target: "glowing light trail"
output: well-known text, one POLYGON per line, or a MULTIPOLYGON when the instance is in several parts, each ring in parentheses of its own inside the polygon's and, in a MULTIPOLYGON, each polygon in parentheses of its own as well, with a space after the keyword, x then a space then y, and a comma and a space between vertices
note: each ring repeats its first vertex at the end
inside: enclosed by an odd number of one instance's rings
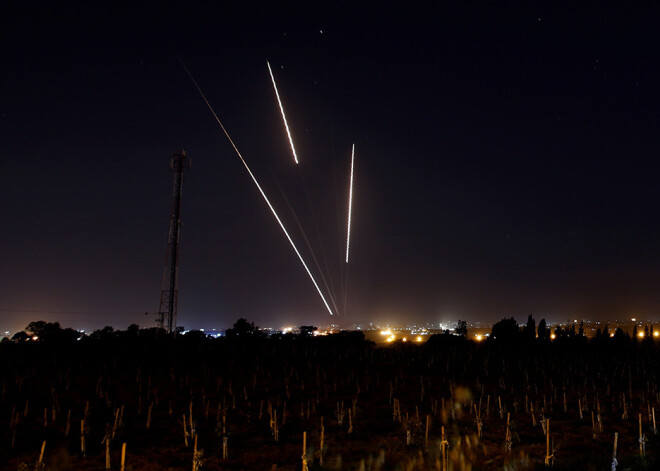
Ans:
POLYGON ((352 201, 353 189, 354 163, 354 153, 355 143, 352 147, 351 166, 350 182, 349 193, 348 220, 347 229, 346 257, 346 263, 350 262, 349 261, 350 236, 351 226, 352 201))
POLYGON ((294 146, 291 134, 288 126, 283 107, 278 91, 272 70, 268 61, 267 60, 267 64, 272 81, 276 95, 277 99, 281 112, 285 128, 287 133, 295 163, 297 164, 299 163, 294 146))
POLYGON ((180 62, 206 104, 229 141, 255 184, 280 226, 310 278, 313 283, 330 315, 334 315, 317 283, 308 267, 297 248, 274 208, 252 172, 233 141, 203 92, 190 72, 183 61, 179 58, 180 62))
POLYGON ((283 189, 278 182, 278 186, 286 203, 294 218, 295 222, 296 222, 310 253, 322 280, 331 302, 335 308, 335 312, 340 312, 334 297, 334 291, 326 278, 318 260, 315 255, 314 250, 298 217, 295 210, 291 204, 283 189))

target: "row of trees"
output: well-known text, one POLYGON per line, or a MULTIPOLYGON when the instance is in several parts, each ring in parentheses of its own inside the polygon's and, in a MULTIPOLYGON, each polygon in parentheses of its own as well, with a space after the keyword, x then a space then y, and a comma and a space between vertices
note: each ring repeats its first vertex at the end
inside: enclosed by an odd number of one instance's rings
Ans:
MULTIPOLYGON (((232 328, 228 329, 225 334, 228 338, 247 337, 260 337, 265 336, 264 330, 262 330, 252 322, 250 322, 244 318, 239 318, 234 324, 232 328)), ((305 337, 310 336, 318 329, 312 325, 299 326, 299 336, 305 337)))
MULTIPOLYGON (((106 340, 122 338, 151 337, 164 336, 165 332, 161 329, 155 328, 142 329, 136 324, 130 325, 125 331, 115 330, 111 325, 94 331, 88 335, 70 328, 62 328, 58 322, 33 321, 24 330, 14 334, 11 340, 16 341, 26 341, 30 340, 52 342, 70 342, 87 338, 94 340, 106 340)), ((233 327, 227 330, 225 334, 228 338, 258 338, 266 336, 265 332, 253 323, 241 317, 234 323, 233 327)), ((298 336, 303 337, 312 336, 317 327, 310 325, 300 326, 298 336)), ((191 331, 192 336, 207 337, 202 331, 191 331)), ((177 333, 181 333, 184 328, 178 328, 177 333)))
MULTIPOLYGON (((493 326, 490 336, 493 341, 507 341, 514 342, 522 340, 533 341, 537 339, 540 341, 548 341, 552 338, 557 339, 586 339, 583 321, 565 326, 556 326, 553 335, 544 318, 540 321, 537 329, 534 317, 530 314, 525 325, 519 326, 516 320, 512 317, 508 318, 504 318, 493 326)), ((601 339, 613 337, 616 339, 630 339, 629 335, 619 327, 612 333, 606 323, 602 329, 598 327, 594 336, 595 339, 601 339)), ((643 337, 648 340, 652 340, 654 335, 653 326, 645 326, 643 332, 643 337)), ((632 339, 639 339, 637 324, 635 325, 632 332, 632 339)))
MULTIPOLYGON (((53 343, 70 343, 77 340, 107 341, 114 340, 128 340, 140 338, 145 339, 150 338, 167 337, 163 330, 156 328, 140 329, 138 325, 132 324, 124 331, 114 330, 110 325, 86 335, 71 328, 62 328, 58 322, 35 321, 30 323, 24 330, 15 334, 11 340, 18 341, 38 340, 53 343)), ((545 319, 541 319, 537 326, 534 317, 530 314, 525 325, 519 325, 513 317, 505 318, 494 324, 489 337, 489 341, 499 343, 548 342, 552 339, 586 339, 583 321, 565 326, 556 326, 553 334, 545 319)), ((252 322, 240 317, 226 333, 228 339, 254 339, 266 337, 266 333, 252 322)), ((630 339, 629 335, 620 328, 611 333, 606 323, 601 331, 599 327, 594 336, 596 340, 612 337, 616 340, 630 339)), ((468 338, 467 321, 459 320, 453 334, 464 339, 468 338)), ((297 336, 302 338, 312 336, 318 327, 310 325, 300 326, 297 336)), ((643 337, 648 341, 652 341, 654 335, 653 326, 644 326, 643 337)), ((199 338, 206 338, 206 333, 199 331, 192 331, 187 334, 188 339, 199 338)), ((635 325, 632 334, 633 339, 638 339, 638 329, 635 325)), ((280 334, 271 335, 277 337, 291 337, 295 334, 280 334)), ((445 337, 451 332, 445 331, 445 337)))
POLYGON ((551 332, 547 324, 545 319, 541 319, 537 329, 534 317, 530 314, 528 317, 527 324, 521 328, 513 317, 509 318, 504 318, 493 326, 490 336, 491 339, 499 341, 512 341, 522 339, 533 341, 537 338, 542 341, 549 341, 551 337, 551 332))
POLYGON ((16 341, 26 341, 30 340, 52 342, 69 342, 79 340, 85 337, 95 340, 106 340, 120 336, 125 337, 137 337, 138 335, 147 336, 157 336, 159 329, 155 328, 142 329, 136 324, 132 324, 124 331, 116 330, 110 326, 105 326, 104 328, 93 331, 91 334, 87 335, 80 331, 69 328, 62 328, 58 322, 34 321, 29 323, 25 329, 16 333, 12 336, 11 340, 16 341))

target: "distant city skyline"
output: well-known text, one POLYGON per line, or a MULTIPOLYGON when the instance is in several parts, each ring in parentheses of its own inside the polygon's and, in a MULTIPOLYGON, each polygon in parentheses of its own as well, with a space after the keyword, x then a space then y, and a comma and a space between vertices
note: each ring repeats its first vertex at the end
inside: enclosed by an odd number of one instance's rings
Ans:
MULTIPOLYGON (((533 317, 537 327, 541 320, 545 320, 548 327, 552 328, 584 325, 587 336, 592 336, 598 329, 602 329, 607 325, 613 335, 615 328, 622 327, 629 334, 635 325, 642 330, 646 327, 656 328, 653 336, 657 338, 660 331, 660 323, 650 319, 633 318, 627 319, 617 319, 610 321, 602 321, 587 319, 567 319, 556 321, 550 319, 533 317)), ((432 322, 405 324, 395 323, 376 323, 372 322, 348 325, 340 325, 332 323, 312 325, 323 331, 353 330, 372 331, 381 331, 385 329, 398 329, 415 332, 420 329, 427 330, 426 335, 448 330, 453 331, 463 319, 457 319, 453 321, 441 322, 432 322)), ((184 333, 193 330, 203 331, 210 335, 216 333, 220 334, 232 327, 234 323, 230 325, 207 325, 190 327, 178 326, 184 333)), ((506 318, 491 322, 483 322, 479 321, 471 322, 466 321, 472 337, 485 334, 490 331, 494 324, 506 318)), ((273 324, 261 325, 255 324, 256 327, 265 331, 282 332, 286 333, 300 328, 303 324, 273 324)), ((70 328, 86 334, 108 327, 121 331, 126 330, 130 325, 123 327, 115 327, 108 325, 89 328, 83 328, 73 325, 59 325, 63 329, 70 328)), ((15 333, 25 330, 27 325, 13 330, 0 327, 0 337, 10 337, 15 333)), ((514 319, 521 327, 527 324, 528 317, 514 319)), ((137 325, 142 329, 155 328, 155 324, 137 325)))

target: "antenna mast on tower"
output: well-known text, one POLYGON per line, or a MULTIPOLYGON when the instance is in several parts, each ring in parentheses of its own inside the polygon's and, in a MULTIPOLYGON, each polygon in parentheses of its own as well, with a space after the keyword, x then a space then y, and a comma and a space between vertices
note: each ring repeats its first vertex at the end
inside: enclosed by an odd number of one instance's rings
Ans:
POLYGON ((174 179, 172 195, 172 206, 169 229, 167 252, 161 292, 160 305, 158 313, 158 327, 166 329, 168 333, 174 332, 176 328, 178 285, 178 264, 181 222, 180 218, 181 200, 184 171, 190 169, 190 160, 187 156, 185 150, 173 153, 170 162, 170 169, 174 171, 174 179))

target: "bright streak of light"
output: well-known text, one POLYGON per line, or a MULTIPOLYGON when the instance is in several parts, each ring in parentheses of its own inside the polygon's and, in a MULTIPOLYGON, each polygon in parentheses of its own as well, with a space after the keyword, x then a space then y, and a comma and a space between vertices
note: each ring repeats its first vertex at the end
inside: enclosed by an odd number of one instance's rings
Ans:
POLYGON ((403 342, 407 342, 407 338, 405 337, 401 340, 403 340, 403 342))
POLYGON ((380 334, 384 336, 391 336, 392 334, 391 330, 384 330, 386 331, 381 331, 380 334))
POLYGON ((306 271, 318 292, 328 312, 333 316, 333 313, 320 288, 289 234, 275 210, 252 172, 231 138, 226 129, 220 120, 203 92, 190 72, 183 61, 179 58, 183 67, 216 120, 234 149, 271 211, 306 271))
POLYGON ((555 339, 556 337, 556 336, 553 332, 550 337, 551 339, 555 339))
POLYGON ((660 332, 656 331, 654 331, 653 336, 656 337, 660 336, 660 332))
POLYGON ((352 147, 351 164, 351 172, 350 177, 349 196, 348 216, 347 233, 346 256, 346 263, 350 262, 349 261, 350 234, 351 226, 352 201, 353 189, 354 163, 354 155, 355 143, 352 147))
POLYGON ((481 334, 475 336, 475 337, 477 341, 482 341, 483 339, 483 335, 479 335, 481 334))
POLYGON ((281 100, 278 91, 272 70, 270 65, 267 60, 267 64, 272 81, 280 109, 287 134, 290 144, 295 163, 297 164, 299 163, 294 146, 292 138, 285 115, 285 114, 281 100))
POLYGON ((638 333, 638 337, 643 338, 645 334, 643 333, 645 332, 641 331, 639 332, 638 333))
POLYGON ((422 338, 421 336, 417 336, 416 341, 418 342, 422 342, 422 338))
POLYGON ((614 337, 614 333, 610 333, 610 337, 614 337))

